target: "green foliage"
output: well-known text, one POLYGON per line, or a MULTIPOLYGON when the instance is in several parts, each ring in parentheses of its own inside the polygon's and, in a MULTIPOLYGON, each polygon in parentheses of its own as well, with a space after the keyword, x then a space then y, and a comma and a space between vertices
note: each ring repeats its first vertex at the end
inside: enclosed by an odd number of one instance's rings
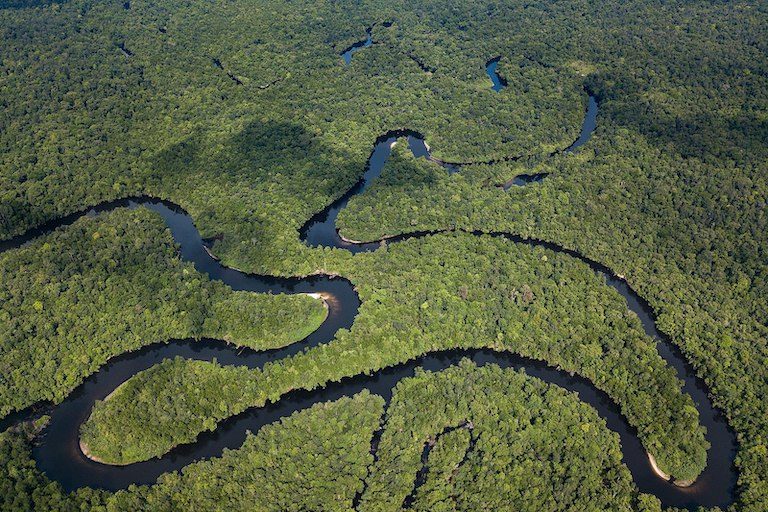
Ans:
POLYGON ((84 431, 94 454, 109 460, 120 460, 118 452, 131 453, 130 460, 140 460, 166 451, 181 439, 192 440, 199 430, 214 428, 215 422, 250 405, 258 406, 296 388, 312 389, 348 375, 372 372, 441 348, 485 347, 516 352, 586 376, 615 399, 630 422, 638 428, 642 442, 665 470, 679 477, 695 477, 706 462, 706 445, 691 398, 681 393, 679 381, 657 352, 655 343, 645 335, 636 317, 627 311, 624 299, 606 285, 585 264, 547 250, 523 246, 500 239, 453 234, 403 242, 376 253, 359 256, 353 277, 363 303, 351 331, 341 330, 334 341, 281 361, 266 364, 262 373, 230 368, 179 361, 140 374, 113 395, 111 400, 97 404, 84 431), (215 398, 223 382, 242 383, 242 395, 233 390, 231 400, 215 398))
MULTIPOLYGON (((389 129, 405 126, 424 133, 441 157, 462 160, 491 158, 557 148, 576 137, 582 109, 579 82, 547 68, 504 69, 508 79, 523 82, 527 91, 510 88, 499 95, 489 89, 482 65, 496 45, 469 52, 468 40, 452 45, 462 54, 474 53, 470 61, 446 60, 435 73, 424 73, 406 54, 422 54, 420 39, 434 27, 424 25, 410 9, 381 2, 358 6, 299 2, 280 4, 261 1, 211 5, 206 2, 156 4, 136 3, 127 12, 117 4, 67 3, 52 13, 29 10, 0 11, 1 34, 0 61, 7 70, 0 96, 15 99, 4 103, 0 121, 15 128, 0 132, 0 237, 9 236, 37 223, 97 202, 143 191, 170 198, 192 212, 205 235, 224 234, 215 251, 234 267, 295 273, 317 270, 293 232, 310 216, 358 180, 375 137, 389 129), (382 42, 357 54, 350 67, 342 67, 337 51, 360 38, 368 24, 386 19, 395 21, 391 28, 376 25, 374 37, 382 42), (235 74, 244 84, 238 87, 226 74, 235 74), (134 55, 126 59, 119 46, 129 48, 134 55), (218 58, 225 69, 218 69, 211 59, 218 58)), ((426 48, 437 51, 441 41, 431 41, 426 48)))
POLYGON ((427 464, 428 473, 426 481, 417 491, 413 508, 417 510, 440 512, 456 510, 454 491, 451 487, 453 479, 463 463, 469 449, 471 441, 471 435, 467 428, 460 428, 444 434, 437 439, 436 443, 429 453, 427 464))
POLYGON ((196 361, 177 358, 165 361, 133 376, 108 397, 107 401, 97 403, 81 432, 81 441, 88 446, 89 453, 106 463, 127 464, 162 455, 174 446, 194 441, 199 433, 208 430, 215 430, 218 421, 238 413, 253 404, 264 405, 258 379, 260 372, 243 367, 222 366, 214 362, 196 361))
POLYGON ((134 211, 120 210, 91 219, 83 218, 71 226, 35 240, 28 246, 0 254, 0 416, 42 400, 60 401, 110 358, 155 342, 178 338, 210 336, 258 349, 279 347, 301 339, 321 324, 326 311, 319 301, 306 296, 274 296, 235 292, 220 283, 212 282, 179 259, 171 237, 159 216, 144 209, 134 211))
POLYGON ((621 463, 621 452, 617 436, 609 431, 593 409, 579 402, 577 396, 512 370, 502 370, 492 365, 480 368, 468 363, 438 373, 420 372, 412 379, 405 379, 398 384, 387 412, 385 428, 360 509, 366 511, 400 510, 402 502, 411 489, 420 466, 423 446, 446 427, 469 422, 469 426, 440 436, 428 459, 428 479, 418 490, 414 509, 419 510, 517 510, 522 511, 595 510, 631 510, 634 493, 630 475, 621 463))
POLYGON ((690 397, 680 394, 680 385, 674 373, 658 355, 655 343, 645 335, 636 317, 627 310, 624 299, 610 288, 583 263, 547 250, 522 246, 501 239, 455 234, 402 243, 359 263, 359 278, 365 278, 367 286, 360 285, 362 299, 374 302, 365 311, 379 322, 361 321, 353 327, 352 334, 358 339, 374 333, 384 341, 379 352, 391 350, 405 359, 419 353, 445 348, 479 346, 516 352, 583 375, 613 397, 631 423, 637 426, 646 449, 664 460, 659 463, 673 474, 695 476, 704 465, 706 445, 690 397))
POLYGON ((29 441, 20 433, 7 431, 0 434, 0 459, 3 463, 0 467, 0 509, 8 511, 58 510, 69 512, 79 510, 76 500, 66 495, 58 484, 50 482, 43 474, 36 469, 34 461, 31 459, 29 441))
POLYGON ((272 511, 327 510, 349 510, 355 493, 361 490, 368 466, 372 461, 370 442, 373 432, 378 426, 384 403, 380 397, 364 392, 350 398, 343 398, 335 402, 317 404, 308 410, 297 413, 263 429, 248 438, 241 449, 226 452, 222 457, 195 464, 184 469, 181 475, 174 473, 163 475, 159 484, 151 488, 141 509, 191 510, 241 510, 246 509, 272 511), (216 485, 216 481, 224 481, 225 485, 216 485))
POLYGON ((58 510, 161 511, 182 510, 345 511, 350 510, 354 494, 361 490, 371 460, 370 445, 372 434, 378 426, 383 409, 383 401, 380 397, 364 392, 332 402, 319 404, 260 429, 258 433, 248 436, 240 449, 226 451, 221 457, 199 462, 186 467, 182 472, 163 475, 152 487, 132 487, 114 494, 83 489, 68 495, 38 471, 30 457, 30 446, 23 436, 10 432, 0 434, 0 509, 7 511, 58 510))
POLYGON ((204 322, 203 329, 205 336, 223 340, 238 345, 260 350, 282 347, 303 339, 316 330, 324 321, 328 312, 327 307, 318 305, 318 300, 307 295, 279 295, 255 294, 248 292, 229 292, 213 303, 204 322))
MULTIPOLYGON (((729 415, 733 424, 754 433, 749 446, 765 445, 762 404, 752 397, 763 395, 764 381, 756 377, 768 352, 766 318, 765 267, 758 263, 767 246, 768 218, 753 205, 768 192, 763 179, 735 178, 742 183, 732 190, 728 184, 717 201, 701 195, 706 189, 705 176, 720 175, 722 180, 735 169, 723 170, 700 162, 655 152, 652 167, 638 151, 638 145, 625 148, 603 135, 590 142, 596 153, 571 156, 535 168, 551 174, 543 183, 505 193, 486 185, 487 168, 469 168, 449 177, 438 166, 414 159, 399 144, 378 183, 366 194, 354 198, 339 220, 344 236, 365 241, 396 233, 449 228, 512 232, 541 239, 554 240, 608 266, 628 278, 638 292, 649 301, 659 315, 658 326, 680 345, 728 411, 742 411, 739 417, 729 415), (639 210, 629 206, 640 200, 639 210)), ((600 130, 611 131, 610 121, 604 121, 600 130)), ((508 169, 513 174, 521 171, 519 166, 508 169)), ((617 136, 627 137, 626 132, 617 130, 617 136)))
MULTIPOLYGON (((299 242, 295 229, 358 179, 374 138, 390 128, 409 127, 424 133, 436 155, 449 160, 486 160, 508 155, 534 155, 515 164, 466 168, 450 178, 439 176, 355 199, 343 218, 345 234, 360 240, 367 233, 392 234, 424 227, 508 230, 570 246, 624 274, 660 315, 660 323, 704 377, 739 435, 740 509, 762 511, 768 508, 767 422, 765 413, 768 300, 766 254, 768 131, 767 13, 763 2, 626 1, 490 2, 447 0, 338 2, 239 0, 227 2, 133 2, 128 12, 117 2, 9 0, 0 13, 0 238, 103 200, 145 191, 173 199, 190 211, 206 236, 223 234, 214 250, 227 264, 253 271, 300 274, 324 269, 346 274, 366 259, 331 250, 308 250, 299 242), (583 108, 583 84, 600 97, 599 132, 580 153, 548 160, 540 156, 575 139, 583 108), (504 194, 491 185, 532 170, 550 172, 544 183, 504 194), (363 37, 365 27, 387 20, 373 27, 374 46, 356 53, 350 66, 342 67, 337 52, 363 37), (496 54, 510 87, 495 95, 482 68, 485 61, 496 54), (127 58, 118 48, 122 44, 134 54, 127 58)), ((110 355, 142 345, 133 332, 164 340, 170 333, 141 326, 139 315, 100 306, 105 325, 85 331, 103 353, 66 356, 58 345, 31 343, 37 334, 7 323, 4 290, 0 304, 2 344, 0 384, 0 411, 8 411, 40 398, 59 399, 110 355), (18 373, 19 369, 41 375, 40 384, 18 373), (61 383, 52 379, 56 364, 62 364, 61 383), (137 323, 120 327, 123 317, 137 323)), ((328 357, 352 359, 336 371, 318 354, 306 359, 308 375, 334 375, 376 367, 446 341, 419 342, 393 325, 394 307, 337 340, 345 349, 327 348, 328 357), (374 338, 399 356, 376 355, 366 338, 380 319, 387 321, 374 338), (402 349, 391 348, 402 335, 407 341, 402 349)), ((206 322, 206 314, 184 302, 192 293, 179 277, 164 308, 172 331, 188 333, 206 322)), ((59 315, 41 296, 26 301, 24 316, 45 318, 32 331, 56 329, 59 315)), ((430 174, 412 165, 413 178, 430 174)), ((411 314, 399 322, 406 327, 416 318, 411 314)), ((80 325, 96 313, 87 308, 80 325)), ((586 352, 597 354, 597 345, 589 343, 586 352)))

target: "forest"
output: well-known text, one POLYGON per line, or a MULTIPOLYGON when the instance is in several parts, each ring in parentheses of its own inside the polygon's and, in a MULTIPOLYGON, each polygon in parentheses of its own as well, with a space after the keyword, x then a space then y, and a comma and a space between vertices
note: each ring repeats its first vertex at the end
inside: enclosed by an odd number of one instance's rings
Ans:
MULTIPOLYGON (((171 200, 187 210, 224 265, 249 272, 288 276, 327 272, 351 279, 363 302, 354 324, 329 343, 256 370, 172 359, 135 376, 108 401, 98 403, 81 433, 91 449, 113 462, 145 460, 165 453, 245 409, 276 401, 291 389, 314 388, 450 347, 486 347, 522 354, 587 378, 612 398, 665 470, 683 479, 697 476, 706 463, 707 444, 694 404, 622 299, 585 265, 565 255, 464 232, 508 232, 570 248, 622 275, 654 309, 659 327, 690 361, 738 436, 738 488, 732 510, 768 510, 768 417, 766 413, 768 338, 768 8, 763 2, 621 1, 502 2, 497 0, 341 1, 122 2, 11 0, 0 5, 0 240, 107 200, 143 194, 171 200), (402 127, 422 134, 437 159, 496 164, 465 165, 455 174, 409 154, 400 142, 379 180, 344 209, 338 221, 343 236, 362 241, 425 230, 456 232, 388 245, 369 255, 305 246, 297 233, 308 219, 346 191, 361 177, 376 137, 402 127), (598 129, 588 143, 573 154, 554 154, 577 139, 589 92, 599 100, 598 129), (497 188, 517 174, 547 173, 546 180, 523 187, 497 188), (484 66, 496 56, 507 87, 495 93, 484 66), (346 67, 339 53, 364 38, 369 27, 373 45, 356 51, 346 67)), ((401 467, 373 461, 367 446, 383 412, 379 397, 363 394, 296 414, 251 436, 242 448, 162 478, 159 484, 115 493, 86 489, 67 495, 37 470, 29 452, 39 425, 24 425, 0 434, 3 510, 114 510, 203 508, 250 503, 263 510, 350 509, 355 499, 372 507, 376 492, 417 509, 479 509, 472 496, 515 504, 516 509, 660 509, 655 497, 637 493, 617 454, 616 440, 576 398, 517 375, 467 368, 414 379, 442 381, 388 408, 385 422, 436 421, 406 441, 387 428, 380 441, 404 456, 401 467), (462 427, 467 414, 441 415, 438 407, 463 400, 448 389, 452 378, 476 384, 510 407, 493 411, 484 400, 472 405, 474 430, 462 427), (512 461, 548 477, 547 486, 513 471, 494 481, 492 467, 512 461), (535 461, 535 453, 565 456, 569 467, 591 470, 578 476, 535 461), (412 486, 429 436, 436 436, 422 485, 412 486), (614 497, 595 484, 608 474, 614 497), (503 400, 494 388, 517 389, 503 400), (514 414, 521 422, 499 421, 514 414)), ((89 217, 0 256, 0 418, 42 401, 59 402, 112 357, 177 338, 212 338, 257 349, 286 346, 305 337, 322 323, 326 311, 316 299, 235 292, 183 263, 160 218, 142 209, 89 217)))
POLYGON ((177 338, 212 338, 257 349, 281 347, 302 339, 321 324, 327 314, 321 302, 307 296, 273 296, 234 291, 220 283, 211 281, 178 258, 172 239, 158 216, 144 209, 130 211, 123 209, 92 219, 84 218, 73 225, 36 240, 27 246, 0 254, 0 370, 0 414, 22 409, 40 401, 59 402, 109 359, 144 346, 177 338))
POLYGON ((0 454, 12 463, 0 469, 0 499, 4 509, 121 510, 233 509, 243 507, 279 511, 318 510, 348 510, 359 501, 359 510, 398 510, 404 498, 415 490, 413 510, 486 510, 489 505, 501 507, 513 503, 517 510, 636 510, 640 512, 659 512, 661 508, 653 496, 637 493, 622 463, 619 442, 590 407, 580 402, 577 396, 516 371, 466 362, 440 373, 422 371, 398 384, 385 413, 383 399, 367 392, 316 405, 248 435, 241 449, 228 451, 220 458, 197 462, 180 473, 166 474, 155 486, 138 486, 113 494, 84 489, 68 495, 35 470, 26 444, 35 427, 0 434, 0 454), (376 432, 383 433, 375 459, 370 450, 376 432), (426 468, 425 482, 414 490, 416 474, 426 468), (422 446, 432 446, 425 467, 421 458, 422 446), (413 400, 423 404, 423 409, 413 409, 413 400))
POLYGON ((398 384, 386 413, 383 433, 378 449, 379 456, 372 466, 359 509, 373 511, 398 510, 414 486, 414 479, 421 465, 422 448, 426 444, 435 443, 429 454, 426 482, 415 491, 414 510, 497 510, 506 508, 523 511, 560 510, 632 510, 634 495, 630 478, 621 464, 619 447, 591 408, 578 403, 576 397, 524 374, 491 366, 478 368, 470 363, 437 373, 423 372, 398 384), (464 426, 434 439, 446 426, 459 426, 464 426), (414 411, 413 403, 420 403, 419 409, 414 411), (545 492, 540 486, 554 486, 545 492), (446 476, 439 479, 438 470, 446 476))
POLYGON ((621 404, 624 413, 638 429, 646 446, 669 472, 683 478, 695 477, 704 466, 706 445, 692 401, 681 392, 679 380, 658 354, 655 343, 645 335, 636 317, 627 311, 624 299, 605 285, 586 265, 553 252, 486 237, 478 239, 465 235, 442 235, 402 243, 360 258, 353 276, 363 303, 351 331, 340 330, 333 342, 267 365, 250 376, 252 384, 245 386, 241 369, 181 362, 153 368, 118 390, 108 401, 98 403, 84 429, 84 438, 94 454, 116 464, 147 459, 167 452, 177 439, 193 440, 204 425, 211 429, 216 421, 251 407, 263 405, 294 389, 313 389, 350 375, 369 373, 432 351, 451 348, 484 347, 513 351, 586 376, 621 404), (241 384, 241 395, 221 409, 216 407, 223 384, 241 384), (199 395, 195 401, 188 400, 189 393, 176 393, 190 381, 199 395), (125 457, 122 453, 143 454, 139 457, 125 457))
POLYGON ((109 511, 126 510, 168 511, 173 510, 229 510, 244 509, 282 511, 321 510, 348 511, 372 460, 370 440, 374 430, 378 428, 383 406, 381 398, 365 393, 333 402, 318 404, 310 409, 295 414, 248 436, 240 449, 227 452, 220 458, 202 461, 189 466, 182 472, 165 474, 157 485, 132 487, 114 494, 87 488, 68 494, 38 471, 29 453, 28 437, 33 431, 0 433, 0 454, 7 463, 0 467, 0 509, 7 510, 109 511))

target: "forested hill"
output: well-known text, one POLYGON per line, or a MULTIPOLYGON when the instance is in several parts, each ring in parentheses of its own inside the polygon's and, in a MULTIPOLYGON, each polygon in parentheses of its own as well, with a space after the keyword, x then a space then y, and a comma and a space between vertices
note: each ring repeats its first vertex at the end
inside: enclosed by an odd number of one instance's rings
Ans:
MULTIPOLYGON (((338 218, 342 235, 354 240, 372 240, 423 230, 504 231, 570 248, 624 276, 657 313, 659 325, 704 380, 739 438, 737 510, 768 510, 768 198, 768 5, 763 1, 644 0, 550 1, 453 0, 228 1, 180 0, 0 0, 0 240, 7 240, 41 224, 108 200, 145 194, 170 200, 186 209, 222 264, 248 272, 295 276, 326 272, 348 277, 362 292, 361 318, 339 337, 344 347, 379 346, 374 341, 401 342, 397 321, 381 304, 393 304, 415 318, 458 293, 425 269, 401 258, 438 253, 432 263, 463 267, 447 246, 475 247, 459 234, 357 257, 338 249, 309 248, 298 235, 306 221, 352 187, 362 174, 377 136, 404 128, 423 135, 435 159, 468 163, 456 175, 396 148, 381 177, 338 218), (589 94, 599 102, 597 131, 576 153, 560 152, 578 137, 589 94), (498 187, 518 174, 547 174, 545 181, 506 191, 498 187), (496 57, 505 88, 495 92, 484 67, 496 57), (347 66, 339 54, 369 36, 373 44, 356 50, 347 66), (396 301, 415 282, 421 291, 396 301), (399 273, 395 280, 381 274, 381 268, 399 273)), ((242 296, 185 272, 157 218, 144 212, 122 213, 93 224, 82 223, 1 257, 4 296, 24 298, 1 305, 0 324, 27 327, 0 332, 0 361, 27 361, 4 370, 13 383, 0 390, 0 411, 13 412, 40 398, 59 400, 110 356, 173 336, 203 336, 206 327, 222 337, 255 336, 245 328, 227 331, 223 323, 237 314, 242 296), (121 329, 136 336, 112 342, 109 317, 131 301, 112 284, 134 279, 142 295, 153 281, 165 290, 145 329, 121 329), (69 331, 47 310, 32 312, 39 295, 66 305, 44 274, 24 270, 61 267, 61 280, 83 312, 69 331), (197 323, 162 326, 164 308, 175 313, 195 307, 197 323), (132 237, 136 245, 91 237, 99 225, 132 237), (69 362, 63 374, 39 362, 55 355, 69 362), (186 285, 217 311, 189 302, 186 285), (42 358, 18 351, 32 345, 42 358), (78 265, 60 262, 81 255, 78 265)), ((10 461, 0 476, 1 493, 18 497, 17 508, 31 508, 38 489, 60 492, 29 464, 29 443, 8 433, 0 441, 0 457, 10 461)), ((320 321, 319 305, 308 301, 250 299, 251 310, 275 313, 258 325, 258 346, 279 317, 320 321)), ((419 354, 448 327, 419 323, 401 354, 419 354)), ((590 336, 567 322, 551 327, 544 316, 532 316, 531 326, 559 337, 551 346, 590 336)), ((336 405, 339 411, 366 410, 354 428, 366 431, 379 413, 376 399, 365 396, 336 405)), ((607 366, 574 356, 569 369, 596 382, 607 366)), ((669 421, 689 426, 697 454, 704 446, 691 408, 669 421)), ((678 383, 661 370, 642 384, 663 382, 668 404, 680 394, 678 383)), ((489 308, 480 328, 492 339, 507 314, 489 308)), ((570 297, 573 277, 589 270, 563 263, 563 297, 570 297)), ((434 460, 443 461, 466 436, 460 432, 440 445, 434 460)), ((336 359, 334 368, 313 367, 317 383, 350 369, 336 359)), ((286 322, 278 346, 305 335, 307 328, 286 322)), ((380 368, 400 361, 372 351, 362 368, 380 368)), ((637 385, 621 375, 608 376, 630 398, 637 385)), ((84 491, 73 509, 104 498, 98 492, 84 491)), ((357 460, 344 470, 362 482, 366 465, 357 460)), ((431 347, 482 343, 468 338, 436 341, 431 347)), ((356 486, 344 480, 342 508, 351 503, 356 486)), ((647 421, 657 403, 631 403, 647 421)), ((622 479, 622 500, 638 509, 647 497, 629 499, 622 479)), ((357 441, 338 444, 367 460, 357 441)), ((423 504, 436 484, 430 481, 415 501, 423 504)), ((309 351, 296 360, 315 362, 323 352, 309 351)), ((540 357, 559 365, 557 350, 540 357)), ((218 419, 232 412, 225 406, 213 415, 218 419)), ((195 438, 194 425, 180 438, 195 438)), ((591 322, 603 310, 585 312, 591 322)), ((342 345, 334 339, 327 354, 342 345)))

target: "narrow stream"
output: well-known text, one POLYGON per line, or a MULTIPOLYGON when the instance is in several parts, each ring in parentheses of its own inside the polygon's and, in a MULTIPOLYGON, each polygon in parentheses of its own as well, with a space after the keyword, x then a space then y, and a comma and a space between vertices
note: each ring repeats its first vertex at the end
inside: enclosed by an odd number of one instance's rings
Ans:
POLYGON ((534 183, 538 183, 544 180, 548 175, 548 173, 536 173, 534 174, 520 174, 514 177, 510 180, 503 184, 497 187, 504 189, 502 190, 507 191, 513 186, 522 187, 534 183))
MULTIPOLYGON (((724 506, 733 501, 737 476, 733 464, 736 447, 735 436, 718 410, 714 409, 705 387, 679 352, 657 328, 651 307, 608 268, 579 254, 549 242, 522 238, 514 234, 474 232, 470 234, 495 236, 573 256, 588 265, 626 298, 628 308, 637 314, 646 332, 658 340, 659 352, 684 381, 684 391, 692 396, 712 447, 708 453, 708 467, 692 487, 680 488, 654 475, 635 429, 626 422, 615 402, 585 379, 553 368, 544 363, 508 353, 483 349, 453 350, 430 353, 410 361, 379 370, 371 376, 357 375, 312 391, 293 391, 283 396, 277 403, 255 408, 221 422, 214 432, 201 433, 196 442, 178 447, 161 458, 125 466, 104 465, 87 459, 79 449, 79 428, 89 415, 95 400, 102 399, 131 376, 165 359, 176 356, 204 360, 216 359, 223 364, 243 365, 255 368, 332 340, 338 329, 351 327, 360 303, 351 283, 345 279, 320 276, 287 279, 247 274, 221 265, 208 251, 190 217, 176 205, 151 198, 141 197, 112 202, 53 221, 0 245, 0 251, 19 247, 35 238, 80 218, 122 207, 146 206, 163 217, 180 249, 181 257, 214 280, 219 280, 237 290, 271 293, 321 293, 329 303, 329 316, 319 329, 302 341, 282 349, 260 352, 237 348, 215 340, 177 340, 153 345, 113 358, 57 406, 39 405, 0 421, 0 429, 46 409, 52 419, 32 451, 39 468, 69 491, 84 486, 116 490, 134 483, 151 484, 164 472, 178 470, 198 459, 219 456, 224 448, 240 447, 248 430, 256 432, 260 427, 317 403, 347 396, 366 389, 389 400, 394 385, 419 367, 435 371, 447 368, 467 356, 479 365, 492 363, 503 367, 522 368, 530 375, 579 393, 579 398, 594 407, 621 439, 623 458, 640 490, 658 496, 666 507, 724 506)), ((310 219, 300 231, 301 238, 310 246, 334 247, 355 253, 376 250, 381 244, 425 236, 432 233, 411 233, 380 241, 362 243, 343 240, 336 229, 336 218, 352 196, 364 192, 381 173, 395 139, 406 136, 413 154, 432 159, 422 137, 414 132, 403 130, 384 134, 377 140, 363 176, 350 190, 310 219)), ((594 128, 597 105, 592 97, 580 139, 564 151, 571 151, 585 143, 594 128)))
POLYGON ((361 49, 369 47, 373 45, 372 33, 373 29, 377 24, 387 29, 393 25, 393 21, 384 21, 375 23, 367 28, 366 29, 366 39, 357 42, 351 45, 340 54, 345 65, 351 64, 352 54, 361 49))
POLYGON ((597 101, 594 95, 588 93, 588 104, 585 117, 582 126, 579 138, 563 151, 565 153, 572 153, 587 142, 591 137, 596 128, 597 122, 598 106, 597 101))
POLYGON ((505 87, 508 85, 506 80, 497 73, 497 67, 501 57, 497 56, 486 63, 486 72, 491 80, 492 82, 492 89, 497 92, 501 91, 505 87))
MULTIPOLYGON (((590 139, 596 127, 598 108, 597 100, 593 95, 588 93, 588 103, 587 108, 579 137, 568 147, 562 150, 552 152, 549 156, 554 156, 563 153, 573 153, 590 139)), ((534 174, 519 174, 506 182, 497 186, 505 191, 507 191, 514 186, 520 187, 543 181, 548 175, 548 173, 536 173, 534 174)))
POLYGON ((365 30, 367 35, 366 39, 355 43, 342 52, 341 56, 346 66, 351 63, 352 55, 355 52, 363 48, 369 47, 373 44, 372 35, 372 26, 365 30))
MULTIPOLYGON (((426 483, 429 472, 429 467, 428 463, 431 450, 435 447, 442 437, 457 430, 464 428, 471 430, 474 428, 468 421, 464 421, 459 424, 446 427, 440 432, 432 438, 427 440, 423 446, 420 458, 421 466, 416 475, 411 492, 404 499, 401 509, 409 509, 413 508, 413 504, 416 499, 419 489, 426 483)), ((462 460, 456 467, 456 471, 461 467, 463 463, 474 448, 473 441, 477 438, 470 438, 468 445, 462 460)))

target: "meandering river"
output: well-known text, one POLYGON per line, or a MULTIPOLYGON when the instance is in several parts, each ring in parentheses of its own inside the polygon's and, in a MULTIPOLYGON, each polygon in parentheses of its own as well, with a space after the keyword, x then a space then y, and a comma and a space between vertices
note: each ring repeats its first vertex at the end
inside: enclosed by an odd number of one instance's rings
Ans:
POLYGON ((507 86, 507 82, 503 77, 498 74, 497 69, 498 64, 501 58, 502 57, 498 56, 490 60, 486 63, 486 72, 492 82, 492 90, 498 92, 507 86))
MULTIPOLYGON (((637 314, 646 332, 658 340, 658 351, 684 382, 684 391, 693 397, 711 445, 706 469, 693 485, 683 489, 656 476, 634 428, 627 423, 616 404, 588 380, 511 353, 482 350, 455 350, 430 353, 413 360, 383 369, 371 376, 357 375, 312 391, 294 391, 283 396, 277 403, 255 408, 221 422, 215 431, 202 433, 194 443, 177 447, 161 458, 123 466, 104 465, 86 458, 79 448, 79 427, 88 417, 95 401, 102 399, 136 373, 175 356, 259 368, 265 364, 331 341, 339 328, 351 328, 361 302, 349 281, 336 277, 279 278, 247 274, 221 265, 208 251, 190 217, 177 205, 147 197, 139 197, 112 202, 53 221, 11 240, 0 243, 0 251, 16 248, 35 238, 87 215, 93 215, 120 207, 148 207, 163 217, 180 249, 182 258, 213 279, 222 281, 234 289, 268 293, 321 293, 330 307, 328 317, 321 327, 302 341, 281 349, 260 352, 237 348, 216 340, 172 340, 113 358, 58 405, 39 405, 0 421, 0 428, 45 411, 52 419, 32 451, 38 467, 67 490, 85 486, 116 490, 134 483, 151 484, 164 472, 177 470, 199 459, 220 455, 223 449, 240 447, 248 430, 254 431, 296 411, 366 389, 389 400, 394 385, 420 367, 430 370, 442 370, 467 357, 481 365, 493 363, 506 368, 525 368, 530 375, 578 393, 581 400, 593 406, 620 437, 624 460, 640 490, 658 496, 664 505, 686 507, 728 505, 734 498, 736 474, 733 464, 737 442, 721 413, 712 406, 706 388, 673 344, 657 329, 652 308, 626 284, 606 267, 575 252, 546 241, 526 239, 510 233, 470 233, 502 237, 513 242, 543 247, 582 260, 626 298, 628 308, 637 314)), ((336 228, 336 218, 352 196, 363 193, 381 173, 396 139, 405 135, 414 154, 428 158, 454 172, 461 167, 432 158, 420 134, 403 129, 382 135, 376 142, 363 176, 352 188, 305 224, 299 235, 310 247, 323 246, 356 252, 375 251, 385 241, 355 242, 342 239, 336 228)), ((572 151, 586 142, 594 129, 598 103, 591 96, 580 138, 564 151, 572 151)), ((418 232, 392 237, 386 243, 425 236, 432 233, 418 232)))

